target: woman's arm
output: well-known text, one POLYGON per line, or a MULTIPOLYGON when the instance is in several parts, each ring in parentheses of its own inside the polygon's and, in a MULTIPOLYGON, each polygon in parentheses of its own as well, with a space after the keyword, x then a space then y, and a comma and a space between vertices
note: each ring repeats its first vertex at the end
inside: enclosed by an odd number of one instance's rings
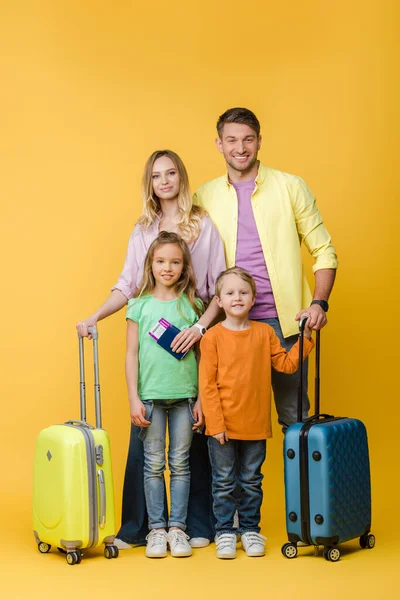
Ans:
POLYGON ((138 374, 139 362, 138 358, 139 336, 139 328, 137 322, 127 319, 127 334, 126 355, 125 366, 126 378, 130 408, 131 419, 134 424, 141 427, 147 427, 151 423, 145 419, 145 407, 141 401, 138 394, 138 374))
POLYGON ((120 290, 114 289, 106 300, 95 313, 86 319, 76 324, 76 327, 80 335, 86 337, 92 338, 88 333, 88 327, 95 326, 97 322, 119 311, 124 306, 127 304, 127 298, 120 290))
MULTIPOLYGON (((171 347, 174 352, 184 352, 190 349, 194 344, 200 340, 202 336, 199 329, 195 324, 192 327, 184 329, 176 336, 172 342, 171 347)), ((201 316, 197 323, 206 328, 217 318, 221 311, 214 297, 211 301, 205 313, 201 316)))

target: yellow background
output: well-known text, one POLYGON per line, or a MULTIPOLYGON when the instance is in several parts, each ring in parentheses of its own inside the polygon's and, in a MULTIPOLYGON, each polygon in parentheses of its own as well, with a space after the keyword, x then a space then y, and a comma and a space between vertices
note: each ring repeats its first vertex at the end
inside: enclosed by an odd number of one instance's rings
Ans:
MULTIPOLYGON (((10 585, 10 598, 50 597, 52 584, 61 598, 73 584, 83 593, 143 594, 147 588, 180 597, 196 595, 208 576, 207 586, 228 595, 257 589, 278 598, 293 592, 300 598, 310 590, 307 577, 334 594, 336 577, 344 577, 344 597, 375 597, 385 580, 385 598, 394 598, 393 566, 398 559, 399 514, 398 375, 398 254, 399 250, 398 165, 398 4, 394 1, 304 0, 260 1, 149 2, 90 0, 53 1, 3 0, 1 7, 0 181, 1 213, 1 448, 1 526, 6 575, 0 586, 10 585), (224 162, 214 146, 216 117, 231 106, 246 106, 254 111, 262 123, 263 145, 260 156, 266 165, 303 176, 312 189, 338 251, 341 267, 332 297, 329 324, 322 337, 322 409, 361 418, 369 430, 373 489, 373 527, 378 543, 373 552, 347 552, 337 566, 309 557, 291 562, 281 559, 279 547, 285 540, 282 475, 281 436, 277 426, 268 450, 262 530, 269 536, 269 557, 226 564, 213 558, 214 548, 198 551, 190 561, 146 562, 142 549, 126 552, 118 561, 86 560, 72 571, 58 555, 39 556, 31 532, 31 488, 34 441, 40 428, 78 416, 79 401, 76 322, 90 314, 105 298, 122 268, 128 237, 140 212, 140 180, 145 160, 154 149, 168 147, 179 153, 188 168, 192 188, 224 172, 224 162)), ((117 507, 120 503, 129 428, 129 417, 123 370, 125 324, 123 312, 100 324, 100 359, 104 425, 112 437, 117 507)))

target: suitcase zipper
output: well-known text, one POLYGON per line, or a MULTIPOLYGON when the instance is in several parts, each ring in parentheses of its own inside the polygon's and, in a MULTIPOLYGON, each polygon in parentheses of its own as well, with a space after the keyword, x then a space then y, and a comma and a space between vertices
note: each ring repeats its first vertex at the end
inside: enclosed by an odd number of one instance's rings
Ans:
POLYGON ((87 461, 88 483, 89 518, 89 523, 88 548, 96 546, 98 541, 98 530, 97 526, 98 518, 98 509, 97 486, 95 462, 95 448, 93 435, 88 427, 70 424, 65 425, 79 430, 82 434, 85 440, 87 461))

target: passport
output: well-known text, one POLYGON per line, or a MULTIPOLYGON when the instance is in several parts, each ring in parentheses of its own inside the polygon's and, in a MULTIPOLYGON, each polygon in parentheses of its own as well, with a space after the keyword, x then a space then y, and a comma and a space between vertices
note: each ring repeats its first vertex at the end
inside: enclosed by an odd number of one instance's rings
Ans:
POLYGON ((148 334, 162 347, 169 353, 178 360, 182 360, 188 353, 190 349, 185 352, 177 353, 172 350, 171 345, 172 342, 175 337, 181 330, 169 322, 165 319, 161 318, 154 327, 148 334))

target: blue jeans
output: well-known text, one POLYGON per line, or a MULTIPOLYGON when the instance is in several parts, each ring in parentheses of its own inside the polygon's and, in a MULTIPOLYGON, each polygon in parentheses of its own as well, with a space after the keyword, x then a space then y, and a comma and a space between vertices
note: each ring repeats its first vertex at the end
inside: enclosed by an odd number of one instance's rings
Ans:
POLYGON ((165 470, 166 460, 166 435, 167 421, 169 434, 168 463, 170 471, 170 485, 171 507, 168 527, 178 527, 185 530, 190 483, 189 454, 193 434, 191 414, 189 407, 191 400, 185 399, 179 400, 168 400, 142 401, 146 408, 146 417, 151 423, 148 427, 141 430, 144 448, 144 488, 149 521, 149 529, 165 528, 167 524, 164 514, 164 505, 165 487, 163 474, 165 470))
MULTIPOLYGON (((131 430, 123 489, 122 506, 122 521, 120 529, 116 537, 128 543, 136 545, 146 545, 146 537, 149 532, 148 525, 148 518, 144 490, 144 455, 143 442, 138 436, 141 429, 131 423, 131 430)), ((194 434, 190 451, 189 461, 191 474, 186 533, 191 537, 203 537, 213 541, 215 534, 215 520, 212 509, 211 478, 211 469, 208 456, 207 439, 204 434, 194 434)), ((164 520, 167 521, 168 515, 167 498, 164 494, 164 520)))
MULTIPOLYGON (((289 426, 297 421, 297 410, 299 371, 292 374, 287 374, 276 371, 272 368, 272 385, 277 413, 278 413, 278 421, 282 427, 284 432, 289 426)), ((283 348, 289 351, 298 339, 298 334, 284 339, 278 318, 271 318, 269 319, 261 319, 260 322, 266 323, 272 327, 277 335, 283 348)), ((307 391, 307 385, 308 381, 307 374, 308 358, 304 362, 303 393, 303 403, 302 407, 303 421, 307 418, 310 406, 307 391)))
POLYGON ((214 437, 208 437, 208 444, 212 473, 213 506, 216 519, 216 534, 229 533, 237 533, 233 526, 234 513, 238 509, 240 526, 238 530, 241 534, 250 531, 259 533, 260 511, 263 497, 261 468, 266 456, 266 440, 236 440, 232 439, 222 445, 214 437), (239 501, 234 493, 237 488, 241 491, 239 501))

